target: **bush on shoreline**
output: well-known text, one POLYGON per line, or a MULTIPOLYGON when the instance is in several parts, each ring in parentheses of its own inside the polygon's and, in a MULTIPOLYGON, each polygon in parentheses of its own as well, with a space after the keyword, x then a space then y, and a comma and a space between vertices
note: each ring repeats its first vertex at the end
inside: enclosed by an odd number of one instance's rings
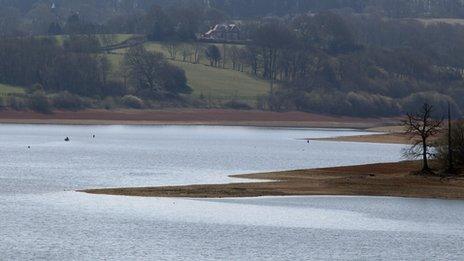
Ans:
POLYGON ((249 104, 243 101, 237 100, 232 100, 227 102, 222 106, 225 108, 237 110, 251 110, 252 108, 249 104))
POLYGON ((144 108, 144 104, 143 100, 133 95, 125 95, 125 96, 121 98, 121 103, 125 106, 129 108, 136 109, 140 109, 144 108))
POLYGON ((43 91, 35 91, 31 96, 29 101, 30 103, 30 108, 35 111, 46 114, 48 114, 52 112, 52 107, 48 98, 43 91))
MULTIPOLYGON (((454 170, 458 172, 464 168, 464 121, 459 121, 457 122, 453 122, 451 130, 451 143, 452 159, 454 170)), ((438 161, 442 169, 445 170, 449 168, 450 156, 448 145, 449 131, 444 131, 443 135, 435 142, 434 147, 436 152, 435 157, 438 161)))
POLYGON ((59 109, 70 110, 75 111, 83 109, 87 107, 85 103, 81 97, 77 95, 65 91, 56 94, 52 96, 51 101, 53 105, 54 108, 59 109))

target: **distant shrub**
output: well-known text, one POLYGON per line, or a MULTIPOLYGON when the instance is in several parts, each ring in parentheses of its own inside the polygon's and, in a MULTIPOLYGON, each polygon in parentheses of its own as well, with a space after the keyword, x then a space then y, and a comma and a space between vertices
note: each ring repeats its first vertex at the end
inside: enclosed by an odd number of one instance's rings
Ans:
POLYGON ((52 107, 45 93, 41 92, 42 91, 38 91, 31 95, 30 100, 30 108, 35 111, 37 112, 44 113, 51 113, 52 109, 52 107))
POLYGON ((384 96, 376 94, 371 94, 363 92, 349 92, 347 93, 336 91, 331 92, 322 90, 315 90, 308 93, 303 93, 288 98, 294 100, 297 109, 309 112, 326 113, 341 115, 346 115, 363 117, 382 116, 390 116, 399 115, 401 111, 401 108, 397 100, 384 96))
POLYGON ((15 110, 21 111, 19 110, 25 110, 28 108, 28 104, 27 100, 23 97, 15 96, 10 96, 7 98, 6 105, 7 106, 15 110))
POLYGON ((251 110, 252 108, 249 104, 243 101, 237 100, 233 100, 226 102, 223 106, 226 108, 238 110, 251 110))
POLYGON ((54 107, 58 109, 71 110, 79 110, 85 108, 85 103, 81 97, 77 95, 69 93, 70 92, 65 91, 54 95, 52 98, 52 103, 54 107))
POLYGON ((101 87, 101 95, 102 97, 113 96, 122 96, 128 93, 128 91, 122 83, 118 82, 111 81, 104 84, 101 87))
POLYGON ((204 98, 197 98, 193 96, 188 95, 182 98, 186 107, 202 108, 206 108, 208 107, 208 103, 206 99, 204 98))
POLYGON ((121 103, 125 106, 129 108, 138 109, 142 109, 144 106, 144 101, 139 98, 135 96, 131 95, 125 95, 125 96, 121 98, 121 103))
POLYGON ((298 109, 304 111, 308 112, 327 113, 333 114, 344 115, 351 113, 351 105, 346 98, 346 94, 339 92, 330 92, 322 90, 315 90, 308 93, 301 94, 300 97, 294 98, 298 109))
POLYGON ((358 116, 387 116, 398 115, 400 112, 400 107, 397 101, 391 98, 385 96, 372 94, 351 92, 347 94, 347 99, 350 104, 351 109, 350 114, 358 116))
POLYGON ((0 97, 0 109, 3 109, 8 106, 6 99, 2 97, 0 97))
POLYGON ((102 108, 107 109, 105 110, 110 110, 116 108, 117 106, 117 101, 116 103, 115 98, 111 97, 108 97, 104 99, 103 100, 101 103, 102 108))
POLYGON ((257 109, 261 110, 265 110, 267 108, 268 98, 267 96, 261 95, 263 96, 258 96, 256 99, 256 105, 257 109))
POLYGON ((429 92, 423 92, 415 93, 405 98, 401 101, 403 111, 412 113, 417 111, 425 102, 433 106, 434 106, 434 117, 439 118, 444 117, 447 113, 448 107, 448 103, 450 103, 454 116, 457 117, 461 116, 462 114, 461 110, 452 97, 433 91, 429 92))
POLYGON ((43 86, 40 84, 36 83, 25 91, 29 94, 34 94, 36 92, 43 92, 44 90, 43 86))

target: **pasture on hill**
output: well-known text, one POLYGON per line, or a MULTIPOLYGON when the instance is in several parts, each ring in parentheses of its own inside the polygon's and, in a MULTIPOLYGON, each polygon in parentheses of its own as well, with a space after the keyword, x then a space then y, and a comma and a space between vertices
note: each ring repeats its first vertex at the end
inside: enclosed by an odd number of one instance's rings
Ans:
MULTIPOLYGON (((268 94, 269 89, 269 84, 265 81, 254 77, 246 73, 230 69, 232 66, 226 61, 226 68, 218 68, 209 66, 208 62, 202 51, 200 57, 200 62, 197 64, 187 62, 183 62, 179 51, 174 60, 171 59, 170 62, 185 70, 189 85, 192 87, 194 96, 199 97, 203 95, 205 98, 222 101, 237 99, 246 101, 250 103, 255 103, 258 97, 268 94)), ((121 49, 107 55, 111 65, 111 78, 116 79, 123 80, 121 70, 124 54, 128 49, 121 49)), ((161 43, 155 42, 147 42, 145 46, 147 50, 160 52, 169 58, 170 56, 166 48, 161 43)))
MULTIPOLYGON (((145 47, 149 50, 163 53, 167 57, 171 63, 185 70, 189 85, 193 90, 193 96, 223 102, 236 99, 248 102, 250 105, 254 105, 258 98, 268 93, 269 89, 269 85, 265 80, 259 79, 245 72, 232 70, 232 64, 227 52, 234 44, 216 44, 224 57, 224 49, 226 52, 225 66, 221 64, 219 67, 211 67, 204 51, 209 44, 205 43, 200 43, 199 60, 198 64, 191 63, 188 59, 186 62, 182 61, 182 45, 191 45, 191 43, 178 43, 176 57, 170 55, 166 46, 159 42, 146 42, 145 47)), ((124 82, 124 72, 122 66, 124 55, 128 49, 117 49, 105 54, 109 61, 111 66, 109 78, 117 81, 124 82)), ((116 34, 112 35, 96 35, 100 41, 102 46, 113 45, 129 40, 135 36, 131 34, 116 34)), ((4 84, 0 84, 0 91, 1 95, 7 95, 11 93, 23 93, 25 89, 4 84)), ((59 45, 62 45, 69 35, 59 35, 55 36, 39 36, 42 37, 50 37, 56 40, 59 45)), ((234 46, 240 47, 238 44, 234 46)))

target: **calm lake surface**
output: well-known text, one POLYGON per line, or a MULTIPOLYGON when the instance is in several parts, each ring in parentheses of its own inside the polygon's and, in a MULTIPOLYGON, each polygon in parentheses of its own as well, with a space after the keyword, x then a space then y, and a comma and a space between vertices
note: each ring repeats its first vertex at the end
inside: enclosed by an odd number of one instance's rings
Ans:
POLYGON ((88 188, 216 183, 238 182, 226 176, 232 174, 395 161, 401 159, 401 145, 328 142, 313 142, 309 144, 299 139, 364 134, 356 131, 341 130, 222 127, 206 127, 78 126, 19 125, 0 125, 0 260, 246 260, 331 260, 336 259, 377 260, 411 260, 464 259, 464 202, 435 200, 370 197, 275 197, 213 200, 137 198, 88 195, 73 190, 88 188), (67 135, 72 139, 69 143, 63 141, 67 135))

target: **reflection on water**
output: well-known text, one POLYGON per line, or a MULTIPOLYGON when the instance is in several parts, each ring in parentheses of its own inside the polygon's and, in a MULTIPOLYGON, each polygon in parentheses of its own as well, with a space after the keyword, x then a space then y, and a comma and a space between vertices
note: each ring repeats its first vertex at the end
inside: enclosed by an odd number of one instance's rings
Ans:
POLYGON ((364 134, 356 131, 248 128, 232 127, 40 126, 18 125, 0 125, 0 149, 0 259, 50 259, 58 260, 81 259, 209 260, 276 259, 415 259, 460 258, 463 241, 464 204, 459 201, 354 197, 309 197, 203 200, 138 198, 88 195, 71 191, 84 188, 230 182, 229 174, 391 161, 399 160, 401 145, 391 145, 327 142, 304 142, 297 139, 308 137, 322 137, 364 134), (71 143, 62 142, 65 136, 71 137, 71 143))

